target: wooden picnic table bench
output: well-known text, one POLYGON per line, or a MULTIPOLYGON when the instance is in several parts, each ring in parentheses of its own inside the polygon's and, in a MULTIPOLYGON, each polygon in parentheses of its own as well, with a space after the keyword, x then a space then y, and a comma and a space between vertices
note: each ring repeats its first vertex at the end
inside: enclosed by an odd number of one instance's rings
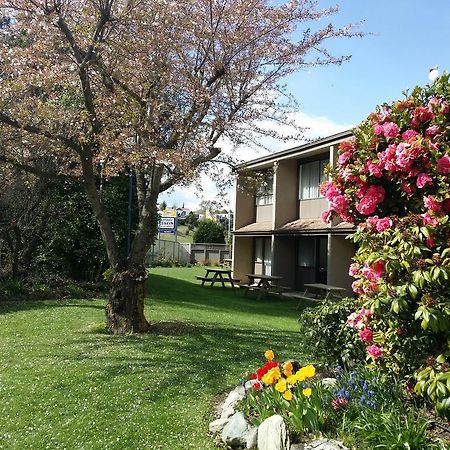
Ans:
POLYGON ((205 276, 196 276, 197 280, 202 281, 201 286, 204 287, 205 283, 209 283, 211 287, 216 283, 221 283, 223 288, 229 283, 232 287, 236 287, 240 280, 232 277, 232 270, 223 268, 206 268, 206 272, 205 276))
POLYGON ((257 298, 260 298, 262 294, 275 294, 282 295, 283 291, 288 290, 288 288, 283 287, 277 284, 283 278, 279 276, 259 274, 247 274, 249 280, 247 284, 241 284, 240 286, 245 289, 244 296, 247 296, 248 292, 253 291, 257 291, 258 293, 257 298), (257 283, 256 280, 260 280, 257 283))

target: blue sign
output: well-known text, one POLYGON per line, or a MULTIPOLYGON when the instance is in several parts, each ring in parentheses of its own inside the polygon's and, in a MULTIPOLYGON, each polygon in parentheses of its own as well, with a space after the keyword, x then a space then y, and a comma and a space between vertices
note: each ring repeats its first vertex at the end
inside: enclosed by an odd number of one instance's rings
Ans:
POLYGON ((160 218, 159 227, 159 232, 162 233, 171 234, 175 234, 176 232, 176 225, 177 225, 175 217, 162 217, 160 218))

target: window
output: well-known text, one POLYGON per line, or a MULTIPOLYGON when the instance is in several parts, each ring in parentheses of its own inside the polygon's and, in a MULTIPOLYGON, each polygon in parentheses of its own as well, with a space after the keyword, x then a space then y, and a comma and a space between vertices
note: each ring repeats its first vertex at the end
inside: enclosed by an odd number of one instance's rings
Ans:
POLYGON ((324 172, 325 168, 329 162, 329 159, 322 159, 324 160, 315 161, 303 164, 300 165, 300 190, 299 188, 300 199, 316 199, 322 197, 319 191, 320 184, 327 179, 327 177, 324 172))
POLYGON ((273 200, 273 174, 270 170, 262 174, 261 182, 257 189, 256 194, 256 205, 258 206, 272 204, 273 200))
POLYGON ((272 257, 271 242, 271 238, 255 238, 255 245, 254 249, 255 251, 254 258, 254 262, 262 265, 262 273, 266 275, 271 275, 271 263, 272 257))

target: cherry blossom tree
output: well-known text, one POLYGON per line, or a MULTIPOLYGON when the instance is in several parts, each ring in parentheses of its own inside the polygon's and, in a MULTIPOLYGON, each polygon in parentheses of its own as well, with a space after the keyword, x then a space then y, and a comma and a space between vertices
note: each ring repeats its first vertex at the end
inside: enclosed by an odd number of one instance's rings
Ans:
POLYGON ((336 8, 318 9, 316 1, 296 0, 274 3, 263 0, 0 0, 0 17, 10 18, 9 25, 0 30, 1 81, 0 86, 0 126, 4 144, 0 151, 0 160, 31 167, 30 161, 42 154, 52 158, 58 169, 51 174, 41 172, 41 176, 62 175, 78 179, 83 186, 100 228, 114 276, 106 313, 109 330, 113 333, 148 331, 149 325, 144 315, 144 257, 155 234, 157 223, 156 207, 158 195, 172 186, 195 178, 206 164, 221 157, 220 141, 225 138, 237 143, 247 142, 257 133, 276 135, 276 131, 257 126, 268 118, 286 124, 286 110, 278 98, 283 92, 282 80, 295 71, 313 66, 343 63, 348 57, 331 55, 323 45, 332 38, 362 36, 353 25, 337 29, 325 21, 337 12, 336 8), (129 255, 122 258, 103 202, 98 181, 100 169, 107 178, 122 173, 132 173, 136 183, 139 219, 129 255))

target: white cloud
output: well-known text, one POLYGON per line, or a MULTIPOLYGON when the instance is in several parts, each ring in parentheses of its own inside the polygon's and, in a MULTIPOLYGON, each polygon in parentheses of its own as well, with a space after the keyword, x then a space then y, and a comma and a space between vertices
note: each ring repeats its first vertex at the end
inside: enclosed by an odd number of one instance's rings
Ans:
MULTIPOLYGON (((296 140, 293 140, 288 143, 283 142, 267 137, 261 139, 262 146, 253 148, 249 147, 235 148, 231 142, 223 140, 220 144, 225 154, 233 154, 241 160, 248 161, 272 153, 290 148, 294 146, 302 144, 308 140, 321 138, 344 131, 353 127, 355 124, 342 124, 334 122, 325 116, 311 116, 303 112, 295 112, 291 117, 296 124, 306 129, 305 130, 302 137, 296 140)), ((203 192, 199 193, 194 185, 180 187, 176 187, 169 193, 164 193, 160 195, 159 202, 165 201, 170 206, 174 205, 181 206, 184 204, 186 208, 194 210, 198 208, 198 204, 203 200, 220 200, 224 203, 232 203, 232 192, 227 193, 228 198, 218 197, 218 191, 214 180, 206 174, 202 174, 200 181, 203 192)), ((278 129, 282 134, 292 134, 292 130, 285 126, 280 125, 278 129)), ((273 123, 265 123, 261 126, 273 126, 273 123)))

